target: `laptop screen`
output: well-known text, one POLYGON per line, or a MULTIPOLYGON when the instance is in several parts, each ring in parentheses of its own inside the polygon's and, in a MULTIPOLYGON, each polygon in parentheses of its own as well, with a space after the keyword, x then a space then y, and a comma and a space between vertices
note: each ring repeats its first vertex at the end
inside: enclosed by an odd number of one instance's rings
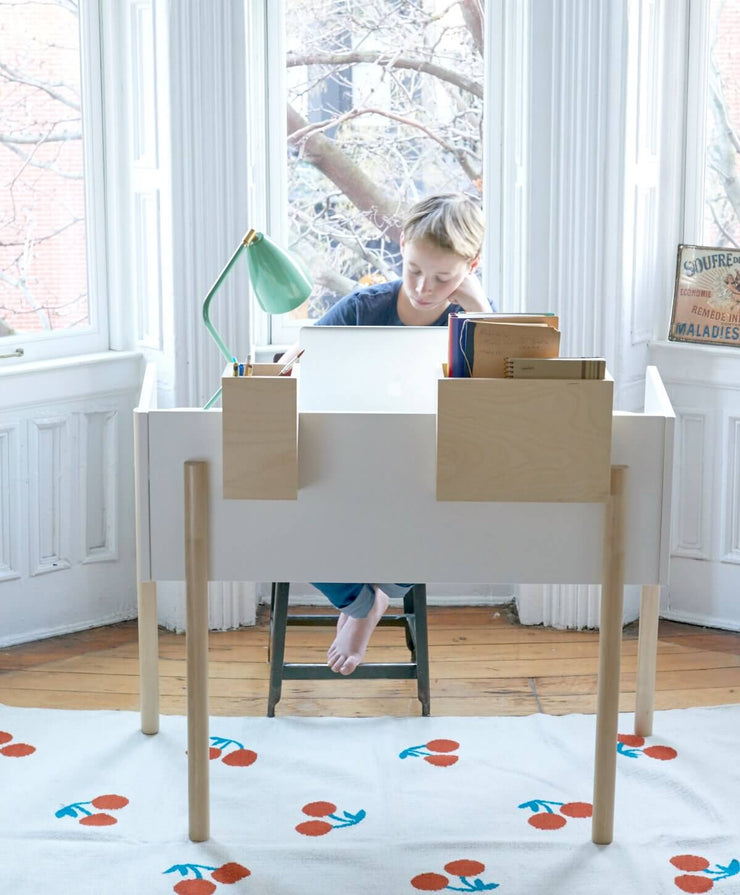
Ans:
POLYGON ((306 350, 300 361, 299 412, 339 412, 436 413, 437 381, 441 373, 441 364, 447 360, 448 344, 448 327, 418 327, 310 326, 300 330, 299 345, 306 350))

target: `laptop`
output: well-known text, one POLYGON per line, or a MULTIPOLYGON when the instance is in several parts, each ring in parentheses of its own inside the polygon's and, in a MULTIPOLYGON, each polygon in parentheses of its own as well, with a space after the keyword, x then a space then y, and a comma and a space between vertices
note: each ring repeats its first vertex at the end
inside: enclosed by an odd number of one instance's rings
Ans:
POLYGON ((299 412, 335 412, 436 413, 437 395, 437 382, 448 353, 448 327, 338 326, 311 326, 300 329, 299 344, 305 351, 300 360, 299 412))

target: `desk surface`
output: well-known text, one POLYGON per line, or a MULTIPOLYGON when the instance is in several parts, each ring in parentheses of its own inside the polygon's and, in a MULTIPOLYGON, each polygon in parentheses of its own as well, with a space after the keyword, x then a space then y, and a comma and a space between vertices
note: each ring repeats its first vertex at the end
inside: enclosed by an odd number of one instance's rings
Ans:
MULTIPOLYGON (((437 502, 435 495, 435 415, 424 413, 301 413, 299 429, 299 493, 294 501, 231 501, 221 497, 221 413, 217 410, 145 410, 143 402, 136 418, 141 580, 184 580, 183 511, 183 462, 191 459, 208 460, 210 489, 210 577, 214 580, 377 580, 491 583, 600 583, 602 572, 603 505, 599 504, 437 502)), ((612 463, 628 465, 626 584, 667 583, 672 414, 657 371, 651 371, 646 382, 646 414, 614 414, 612 463)))

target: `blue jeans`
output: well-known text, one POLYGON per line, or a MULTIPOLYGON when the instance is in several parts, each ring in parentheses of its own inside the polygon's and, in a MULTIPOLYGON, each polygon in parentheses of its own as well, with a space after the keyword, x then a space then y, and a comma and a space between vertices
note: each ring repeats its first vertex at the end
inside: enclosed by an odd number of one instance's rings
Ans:
MULTIPOLYGON (((335 607, 349 616, 356 618, 363 618, 367 616, 374 605, 375 597, 375 591, 371 584, 347 583, 312 583, 314 587, 326 596, 335 607)), ((377 586, 390 597, 395 598, 403 597, 414 585, 406 584, 378 583, 377 586)))

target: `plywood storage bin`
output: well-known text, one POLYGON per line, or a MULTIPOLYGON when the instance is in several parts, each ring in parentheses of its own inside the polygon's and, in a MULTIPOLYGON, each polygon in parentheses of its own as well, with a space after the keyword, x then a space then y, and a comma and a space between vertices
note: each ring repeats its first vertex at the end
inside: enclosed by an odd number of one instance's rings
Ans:
POLYGON ((298 433, 297 392, 298 385, 297 376, 277 376, 282 364, 255 364, 253 375, 246 377, 233 377, 229 368, 222 379, 223 497, 227 499, 297 499, 298 486, 297 451, 298 433))
POLYGON ((437 435, 437 499, 447 501, 541 501, 595 502, 606 500, 610 487, 613 380, 541 380, 440 378, 438 389, 437 435))

